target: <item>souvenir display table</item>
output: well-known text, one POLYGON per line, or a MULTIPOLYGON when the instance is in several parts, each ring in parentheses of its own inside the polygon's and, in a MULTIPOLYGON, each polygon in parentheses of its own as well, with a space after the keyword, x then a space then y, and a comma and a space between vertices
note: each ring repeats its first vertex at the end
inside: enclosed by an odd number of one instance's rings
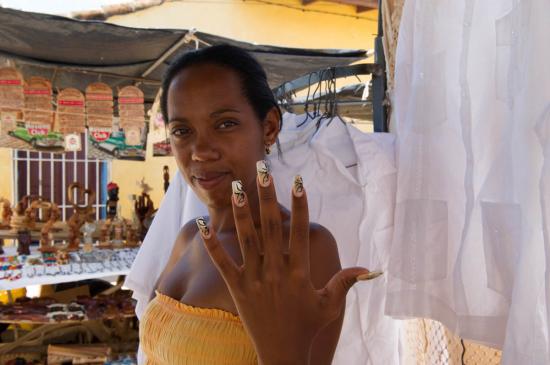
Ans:
POLYGON ((81 250, 67 253, 65 260, 60 260, 54 253, 41 253, 35 248, 31 248, 31 255, 17 255, 15 247, 4 247, 5 254, 0 256, 0 290, 9 290, 34 285, 40 285, 55 284, 124 275, 128 273, 139 248, 101 249, 95 249, 90 252, 85 252, 81 250))

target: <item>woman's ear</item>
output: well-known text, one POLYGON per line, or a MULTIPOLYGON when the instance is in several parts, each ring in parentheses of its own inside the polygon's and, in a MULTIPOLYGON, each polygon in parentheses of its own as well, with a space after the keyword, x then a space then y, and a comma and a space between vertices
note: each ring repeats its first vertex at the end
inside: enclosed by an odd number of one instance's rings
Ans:
POLYGON ((278 108, 274 107, 269 111, 264 119, 263 124, 264 143, 267 145, 271 145, 275 143, 276 140, 279 133, 281 120, 280 115, 278 108))

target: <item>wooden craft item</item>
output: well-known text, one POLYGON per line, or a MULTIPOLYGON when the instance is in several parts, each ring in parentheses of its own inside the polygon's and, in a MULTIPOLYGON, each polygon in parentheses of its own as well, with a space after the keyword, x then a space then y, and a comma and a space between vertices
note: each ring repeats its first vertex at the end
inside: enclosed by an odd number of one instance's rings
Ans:
POLYGON ((67 190, 68 196, 68 202, 72 205, 74 212, 67 222, 70 234, 69 241, 68 250, 73 251, 79 249, 80 241, 81 228, 84 223, 93 221, 93 216, 94 212, 93 207, 93 202, 95 198, 95 193, 93 190, 84 188, 81 184, 75 182, 75 183, 70 184, 67 190))
POLYGON ((57 123, 59 130, 62 134, 81 133, 85 131, 86 122, 85 113, 85 102, 83 94, 78 90, 74 88, 68 88, 59 92, 57 99, 57 111, 56 115, 57 119, 57 123))
POLYGON ((87 125, 91 128, 103 128, 112 129, 113 121, 113 93, 111 88, 107 84, 98 82, 89 85, 86 89, 86 107, 87 125))
POLYGON ((107 218, 113 218, 117 215, 118 209, 117 210, 118 204, 119 196, 119 188, 117 184, 113 182, 110 182, 107 186, 108 199, 106 203, 107 213, 106 211, 107 218))
POLYGON ((21 230, 17 232, 18 241, 17 252, 20 255, 30 255, 31 234, 29 230, 21 230))
POLYGON ((135 200, 134 207, 135 213, 140 223, 140 238, 142 242, 144 239, 148 229, 144 224, 145 220, 149 218, 153 215, 154 211, 154 205, 149 195, 145 191, 135 200))
POLYGON ((170 181, 169 168, 166 164, 163 168, 163 176, 164 192, 166 193, 169 187, 170 181))
POLYGON ((53 128, 54 116, 52 105, 52 87, 50 81, 41 77, 32 77, 26 81, 24 90, 25 98, 24 120, 26 124, 33 126, 47 126, 48 131, 53 128))
POLYGON ((55 223, 60 217, 60 211, 57 205, 53 203, 51 203, 49 212, 49 216, 47 222, 43 226, 41 230, 40 241, 40 246, 39 250, 42 252, 54 252, 57 250, 53 244, 52 231, 51 233, 53 227, 55 223))
POLYGON ((21 73, 13 67, 2 67, 0 70, 0 112, 14 112, 17 120, 21 120, 23 116, 23 110, 25 106, 24 89, 24 82, 21 73))
POLYGON ((140 130, 144 128, 145 122, 144 93, 140 89, 134 86, 127 86, 120 89, 118 95, 119 127, 125 130, 129 128, 139 128, 140 130))
POLYGON ((8 135, 9 132, 15 130, 17 126, 17 112, 9 111, 0 111, 0 135, 8 135))
POLYGON ((13 215, 13 210, 12 210, 10 201, 4 198, 0 198, 0 203, 2 206, 2 214, 0 223, 0 227, 3 228, 9 228, 12 215, 13 215))
POLYGON ((34 228, 36 224, 36 209, 31 209, 33 202, 37 201, 47 201, 40 196, 32 195, 27 195, 22 198, 16 205, 10 220, 10 224, 11 228, 18 230, 26 230, 34 228))
POLYGON ((28 224, 28 228, 32 230, 36 229, 36 224, 39 220, 38 219, 39 215, 37 211, 42 210, 42 218, 44 222, 50 219, 52 208, 52 203, 42 197, 36 196, 31 196, 29 206, 25 211, 25 215, 27 218, 28 224))

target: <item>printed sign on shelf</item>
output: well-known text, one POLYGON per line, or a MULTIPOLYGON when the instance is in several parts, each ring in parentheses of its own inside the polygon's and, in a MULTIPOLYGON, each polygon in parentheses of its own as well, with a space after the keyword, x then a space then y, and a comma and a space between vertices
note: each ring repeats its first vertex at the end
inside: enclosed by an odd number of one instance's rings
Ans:
POLYGON ((125 143, 130 146, 136 146, 141 144, 141 130, 138 128, 133 127, 129 128, 125 131, 125 143))
POLYGON ((45 125, 27 125, 27 130, 29 135, 32 136, 45 136, 48 134, 49 130, 49 126, 45 125))
POLYGON ((0 135, 7 135, 8 132, 14 130, 16 127, 17 117, 17 113, 15 112, 0 112, 0 135))
POLYGON ((91 138, 97 142, 102 142, 108 139, 111 133, 111 129, 105 128, 94 128, 90 127, 89 130, 91 138))
POLYGON ((67 151, 71 151, 75 152, 76 151, 80 151, 82 148, 81 138, 79 134, 75 134, 71 133, 72 134, 66 134, 65 137, 65 150, 67 151))

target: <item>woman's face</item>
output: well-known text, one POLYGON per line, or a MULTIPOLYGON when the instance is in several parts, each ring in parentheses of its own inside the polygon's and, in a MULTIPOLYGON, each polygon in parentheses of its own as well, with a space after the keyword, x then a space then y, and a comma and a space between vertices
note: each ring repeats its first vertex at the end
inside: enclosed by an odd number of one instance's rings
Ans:
POLYGON ((178 166, 186 181, 198 196, 207 206, 214 207, 230 204, 231 192, 231 181, 241 179, 246 191, 255 191, 256 161, 265 158, 265 144, 273 144, 278 132, 279 122, 274 108, 263 121, 259 121, 252 107, 242 92, 240 80, 234 71, 214 64, 205 64, 190 67, 179 73, 170 84, 167 100, 168 125, 172 147, 178 166))

